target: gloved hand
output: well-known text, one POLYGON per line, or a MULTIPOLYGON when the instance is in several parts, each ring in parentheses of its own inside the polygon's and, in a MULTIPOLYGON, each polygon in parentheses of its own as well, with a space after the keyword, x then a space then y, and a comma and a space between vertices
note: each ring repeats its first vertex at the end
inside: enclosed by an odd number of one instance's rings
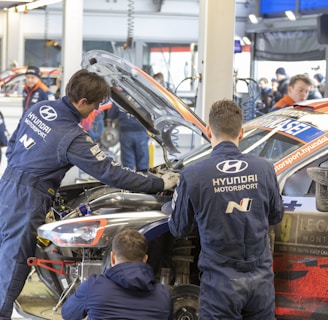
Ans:
POLYGON ((166 172, 161 178, 163 179, 164 183, 164 190, 167 190, 172 188, 176 186, 178 182, 180 174, 178 173, 170 172, 166 172))

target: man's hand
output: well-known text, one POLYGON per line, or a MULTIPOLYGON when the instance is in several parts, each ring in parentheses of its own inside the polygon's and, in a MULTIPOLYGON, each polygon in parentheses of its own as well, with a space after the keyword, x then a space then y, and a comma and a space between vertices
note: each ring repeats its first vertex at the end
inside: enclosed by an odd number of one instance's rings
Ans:
POLYGON ((179 178, 179 173, 170 172, 166 172, 161 178, 163 179, 164 183, 164 190, 167 190, 172 188, 176 186, 178 182, 179 178))

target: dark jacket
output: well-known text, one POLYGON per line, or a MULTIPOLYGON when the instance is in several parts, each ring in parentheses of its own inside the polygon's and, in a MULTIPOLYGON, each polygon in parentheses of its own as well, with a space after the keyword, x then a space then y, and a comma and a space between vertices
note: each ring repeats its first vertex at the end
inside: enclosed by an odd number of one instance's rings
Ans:
POLYGON ((317 87, 316 87, 310 91, 307 99, 309 100, 316 99, 320 99, 322 98, 322 94, 321 93, 317 87))
POLYGON ((261 95, 260 97, 263 104, 263 107, 262 105, 259 111, 260 111, 263 113, 268 113, 270 109, 272 106, 273 96, 272 89, 267 87, 268 88, 261 89, 261 95))
POLYGON ((54 189, 58 188, 66 172, 74 165, 103 183, 114 187, 136 191, 149 192, 158 192, 163 190, 164 184, 163 180, 155 176, 149 177, 139 173, 135 173, 128 169, 123 168, 104 153, 92 140, 79 124, 82 119, 80 113, 69 101, 66 96, 61 99, 38 103, 25 110, 18 127, 10 138, 7 149, 8 167, 48 182, 54 189))
POLYGON ((262 244, 268 232, 269 225, 276 225, 282 220, 284 208, 277 181, 276 175, 272 164, 265 159, 257 157, 251 154, 243 154, 232 142, 224 141, 214 147, 210 158, 203 161, 187 167, 181 172, 179 184, 176 189, 174 199, 174 209, 169 221, 169 227, 172 234, 177 237, 189 235, 197 223, 201 241, 201 252, 199 260, 199 267, 202 271, 205 256, 210 257, 213 265, 220 263, 215 258, 217 253, 238 260, 246 260, 253 256, 252 249, 259 249, 260 254, 263 250, 262 244))
POLYGON ((285 78, 279 81, 279 84, 277 89, 280 93, 282 97, 283 96, 287 94, 288 94, 288 88, 289 82, 289 78, 287 78, 289 77, 285 78))
POLYGON ((146 134, 146 129, 142 126, 138 120, 127 112, 121 111, 117 105, 113 103, 112 107, 107 111, 107 117, 113 120, 118 118, 119 124, 119 128, 121 132, 128 132, 126 131, 133 132, 145 132, 146 134))
POLYGON ((145 263, 137 263, 128 262, 118 264, 108 269, 105 274, 99 275, 92 275, 79 286, 75 294, 69 297, 62 307, 62 317, 66 320, 81 320, 88 314, 88 320, 126 319, 133 320, 162 320, 173 319, 173 311, 172 302, 168 288, 161 284, 156 282, 151 266, 145 263))

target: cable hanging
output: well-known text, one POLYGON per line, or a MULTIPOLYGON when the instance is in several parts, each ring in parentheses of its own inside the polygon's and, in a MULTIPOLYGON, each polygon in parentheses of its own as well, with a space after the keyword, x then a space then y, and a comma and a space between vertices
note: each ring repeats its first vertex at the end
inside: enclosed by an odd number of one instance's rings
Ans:
POLYGON ((125 43, 123 46, 124 49, 130 48, 132 44, 133 39, 134 27, 134 12, 135 6, 134 8, 135 3, 134 0, 129 0, 128 3, 128 25, 127 38, 125 43))

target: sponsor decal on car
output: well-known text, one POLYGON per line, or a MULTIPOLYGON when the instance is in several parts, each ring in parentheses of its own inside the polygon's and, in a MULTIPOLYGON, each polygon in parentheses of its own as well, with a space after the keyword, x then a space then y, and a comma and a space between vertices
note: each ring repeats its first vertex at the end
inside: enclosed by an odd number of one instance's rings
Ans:
POLYGON ((314 139, 320 136, 326 132, 320 130, 316 127, 308 123, 301 122, 294 119, 275 116, 257 120, 252 120, 249 125, 251 126, 273 130, 277 130, 282 133, 289 136, 294 137, 292 138, 301 142, 306 143, 310 142, 314 139))
POLYGON ((277 175, 284 171, 299 161, 306 157, 313 152, 323 147, 323 146, 328 144, 328 133, 327 133, 323 135, 322 135, 309 143, 306 144, 290 154, 279 161, 274 165, 275 171, 277 175))

